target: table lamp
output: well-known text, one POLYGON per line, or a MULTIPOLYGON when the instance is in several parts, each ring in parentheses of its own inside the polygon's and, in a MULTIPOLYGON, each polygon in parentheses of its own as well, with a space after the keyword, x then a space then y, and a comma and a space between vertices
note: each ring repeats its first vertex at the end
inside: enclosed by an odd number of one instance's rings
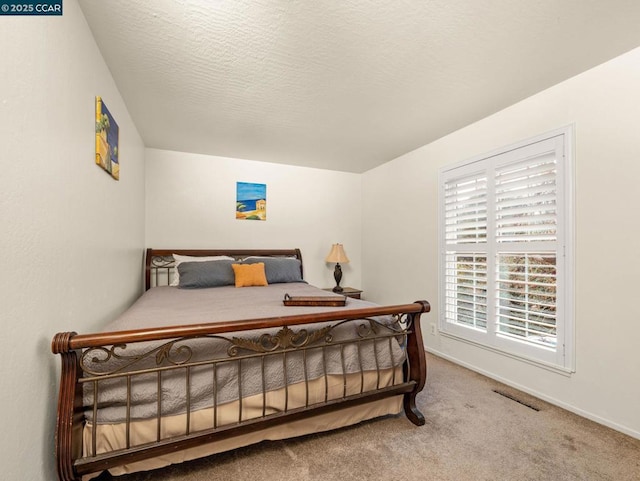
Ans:
POLYGON ((334 277, 336 282, 336 286, 333 289, 334 292, 342 292, 344 288, 340 287, 340 283, 342 276, 342 272, 341 268, 340 263, 348 263, 349 261, 348 257, 347 257, 342 244, 333 244, 330 251, 325 260, 325 262, 332 263, 336 263, 334 271, 334 277))

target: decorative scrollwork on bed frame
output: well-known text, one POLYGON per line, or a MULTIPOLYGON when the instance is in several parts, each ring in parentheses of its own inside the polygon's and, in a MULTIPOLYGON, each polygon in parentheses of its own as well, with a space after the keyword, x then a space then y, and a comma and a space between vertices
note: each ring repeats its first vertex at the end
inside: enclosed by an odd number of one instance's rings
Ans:
POLYGON ((151 259, 151 268, 169 268, 174 266, 175 262, 173 256, 156 256, 151 259))
MULTIPOLYGON (((406 314, 393 314, 389 324, 373 318, 343 320, 338 323, 324 326, 317 329, 303 328, 296 330, 285 325, 274 334, 265 333, 257 337, 246 337, 214 335, 192 336, 173 339, 160 345, 153 346, 147 350, 137 349, 131 354, 126 354, 130 344, 120 343, 109 346, 100 346, 88 348, 81 353, 79 361, 80 366, 85 375, 104 376, 125 373, 148 360, 154 360, 155 366, 169 365, 182 366, 191 362, 194 354, 191 344, 195 341, 216 340, 229 344, 226 350, 228 357, 238 357, 240 350, 263 354, 283 350, 295 350, 318 344, 331 344, 333 340, 333 331, 347 323, 356 323, 355 332, 360 339, 374 338, 384 332, 399 336, 407 335, 412 323, 412 318, 406 314)), ((200 361, 212 361, 213 359, 200 359, 200 361)))
POLYGON ((177 345, 190 338, 183 338, 167 342, 146 352, 130 355, 123 354, 122 352, 127 350, 128 344, 115 344, 109 347, 103 346, 89 348, 82 353, 79 360, 80 366, 84 373, 96 376, 112 375, 117 373, 124 372, 145 360, 155 357, 155 365, 160 366, 165 362, 172 365, 177 366, 185 364, 191 360, 193 352, 190 346, 186 345, 177 345), (97 370, 94 366, 106 366, 118 362, 122 362, 118 367, 107 370, 97 370))
POLYGON ((228 352, 230 356, 236 356, 238 353, 238 349, 242 349, 259 353, 273 352, 279 349, 300 348, 304 347, 324 338, 326 342, 331 342, 331 337, 328 333, 332 330, 333 326, 327 326, 318 330, 314 330, 302 329, 297 332, 284 325, 277 333, 273 335, 265 333, 256 340, 238 337, 233 337, 231 340, 232 346, 230 346, 228 352))

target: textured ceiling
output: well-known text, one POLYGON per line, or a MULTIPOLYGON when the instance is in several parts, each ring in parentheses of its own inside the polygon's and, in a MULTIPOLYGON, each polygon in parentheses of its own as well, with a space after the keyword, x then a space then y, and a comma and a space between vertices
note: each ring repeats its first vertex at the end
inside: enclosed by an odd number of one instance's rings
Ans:
POLYGON ((82 10, 132 116, 147 147, 356 172, 366 171, 640 45, 640 1, 636 0, 262 0, 78 0, 82 10))

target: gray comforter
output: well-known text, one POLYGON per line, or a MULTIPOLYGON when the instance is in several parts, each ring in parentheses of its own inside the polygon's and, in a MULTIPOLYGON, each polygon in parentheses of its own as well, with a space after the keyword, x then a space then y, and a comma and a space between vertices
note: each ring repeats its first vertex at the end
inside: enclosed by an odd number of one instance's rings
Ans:
MULTIPOLYGON (((155 287, 148 291, 121 316, 106 326, 105 331, 113 331, 285 316, 375 306, 369 302, 347 298, 345 307, 303 307, 283 306, 285 292, 292 296, 333 295, 303 282, 244 288, 224 287, 201 289, 182 289, 174 287, 155 287)), ((242 360, 242 379, 239 387, 237 360, 218 364, 215 374, 217 389, 213 387, 213 369, 211 365, 191 368, 189 383, 191 411, 211 407, 215 402, 220 404, 267 390, 279 389, 285 385, 305 380, 302 353, 287 354, 285 379, 282 356, 272 356, 265 363, 266 383, 263 387, 260 361, 256 359, 242 360)), ((342 350, 336 346, 308 351, 306 358, 306 375, 309 380, 321 377, 325 373, 338 374, 388 368, 400 364, 404 359, 404 354, 397 343, 367 341, 358 348, 354 345, 348 345, 342 350)), ((126 418, 126 378, 100 380, 98 400, 98 423, 121 423, 126 418)), ((131 420, 144 419, 157 416, 157 374, 132 376, 131 391, 131 420)), ((162 374, 162 391, 161 415, 184 414, 187 382, 186 369, 162 374)), ((193 339, 178 344, 169 352, 179 360, 181 353, 176 349, 187 342, 192 352, 191 361, 226 358, 229 343, 219 339, 193 339)), ((130 345, 116 351, 121 355, 133 358, 164 343, 159 341, 154 344, 148 342, 130 345)), ((356 328, 359 323, 346 323, 332 332, 333 342, 357 337, 356 328)), ((93 420, 93 383, 86 383, 84 400, 87 419, 93 420)), ((132 365, 131 369, 155 368, 156 356, 150 356, 132 365)), ((104 372, 114 368, 119 361, 111 359, 106 362, 88 366, 104 372)), ((249 333, 234 333, 233 336, 257 339, 264 331, 253 331, 249 333)), ((317 329, 323 325, 296 327, 317 329)))

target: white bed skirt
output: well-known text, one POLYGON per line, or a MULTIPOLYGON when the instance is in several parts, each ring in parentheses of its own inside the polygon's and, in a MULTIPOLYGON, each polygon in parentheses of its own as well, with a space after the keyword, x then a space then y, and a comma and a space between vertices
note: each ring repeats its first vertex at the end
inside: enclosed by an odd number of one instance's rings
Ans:
MULTIPOLYGON (((280 440, 340 428, 385 415, 394 415, 401 412, 403 395, 399 395, 272 427, 168 454, 147 460, 113 468, 109 470, 112 475, 117 475, 150 470, 230 450, 268 440, 280 440)), ((392 369, 380 370, 379 375, 375 372, 356 373, 345 375, 327 375, 328 400, 343 398, 346 378, 346 396, 360 393, 363 378, 365 391, 402 382, 402 370, 398 366, 395 370, 395 379, 392 369)), ((266 394, 266 415, 284 411, 286 398, 288 410, 304 407, 307 395, 304 381, 266 394)), ((126 445, 126 423, 98 425, 96 435, 96 450, 98 454, 123 449, 126 445)), ((157 419, 131 421, 130 436, 131 446, 155 442, 157 437, 157 419)), ((185 435, 186 427, 186 414, 162 417, 161 434, 162 439, 185 435)), ((194 432, 212 428, 214 416, 213 407, 192 412, 190 416, 190 431, 194 432)), ((263 395, 259 394, 242 399, 242 419, 246 420, 261 417, 263 410, 263 395)), ((235 401, 217 406, 217 425, 222 426, 238 422, 239 402, 235 401)), ((309 405, 325 402, 325 377, 308 382, 309 405)), ((83 436, 84 456, 91 456, 93 425, 89 423, 84 426, 83 436)), ((83 476, 84 481, 91 479, 100 473, 83 476)))

